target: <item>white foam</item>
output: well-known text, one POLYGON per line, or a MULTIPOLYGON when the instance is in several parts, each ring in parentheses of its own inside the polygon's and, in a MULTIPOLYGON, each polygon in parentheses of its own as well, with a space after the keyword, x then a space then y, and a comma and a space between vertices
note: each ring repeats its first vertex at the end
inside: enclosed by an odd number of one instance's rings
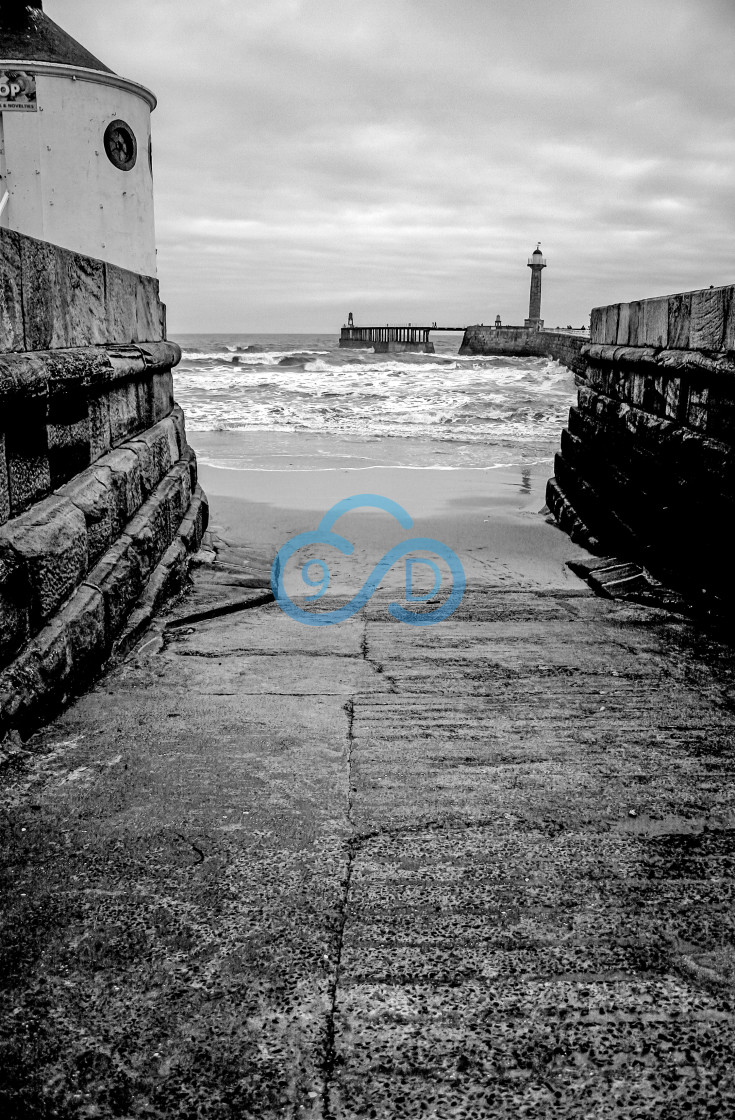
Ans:
POLYGON ((438 445, 456 444, 530 447, 545 443, 554 450, 574 396, 573 374, 557 363, 544 358, 461 356, 453 353, 376 355, 370 351, 349 351, 324 348, 325 339, 291 337, 280 344, 277 338, 268 340, 268 348, 256 353, 241 349, 251 341, 245 336, 227 336, 217 348, 209 338, 191 339, 175 374, 177 400, 185 409, 191 430, 310 432, 329 438, 365 439, 387 436, 434 441, 438 445), (293 364, 278 365, 283 358, 300 359, 293 364))

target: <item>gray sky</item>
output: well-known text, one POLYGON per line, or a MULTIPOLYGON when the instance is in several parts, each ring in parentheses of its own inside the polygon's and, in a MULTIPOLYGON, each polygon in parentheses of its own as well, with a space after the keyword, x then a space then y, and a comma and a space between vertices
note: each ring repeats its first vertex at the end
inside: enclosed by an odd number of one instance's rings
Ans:
POLYGON ((522 322, 527 310, 530 273, 524 263, 539 239, 546 256, 542 311, 547 325, 582 324, 593 305, 734 281, 732 233, 735 166, 735 5, 732 0, 211 0, 117 0, 45 0, 46 12, 117 72, 151 87, 160 99, 153 121, 159 273, 171 331, 335 331, 352 309, 356 322, 442 321, 449 325, 483 321, 522 322))

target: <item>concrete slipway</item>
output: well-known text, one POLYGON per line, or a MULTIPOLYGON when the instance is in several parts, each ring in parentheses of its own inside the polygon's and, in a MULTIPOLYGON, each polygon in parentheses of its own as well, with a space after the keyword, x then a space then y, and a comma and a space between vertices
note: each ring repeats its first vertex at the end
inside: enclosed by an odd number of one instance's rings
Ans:
MULTIPOLYGON (((393 622, 376 599, 362 615, 337 627, 299 627, 272 605, 146 635, 130 657, 6 762, 2 815, 4 891, 1 1102, 7 1118, 34 1117, 723 1117, 735 1115, 733 986, 734 962, 733 654, 666 610, 597 598, 579 581, 541 589, 474 576, 458 615, 443 625, 419 630, 393 622)), ((235 554, 196 575, 197 589, 179 614, 245 591, 235 554)))

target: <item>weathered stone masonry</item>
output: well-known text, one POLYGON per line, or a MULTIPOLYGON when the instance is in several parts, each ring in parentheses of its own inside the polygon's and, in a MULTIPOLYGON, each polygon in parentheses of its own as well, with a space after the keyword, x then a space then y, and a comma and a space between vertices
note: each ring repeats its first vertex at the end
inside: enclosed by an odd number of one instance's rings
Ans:
POLYGON ((689 592, 702 593, 733 606, 731 541, 735 501, 735 287, 721 287, 594 309, 590 342, 582 351, 584 365, 578 376, 578 401, 571 411, 547 493, 547 502, 563 528, 595 552, 621 552, 645 564, 656 574, 689 592))
POLYGON ((198 546, 206 524, 207 501, 197 483, 195 455, 186 442, 183 413, 174 405, 172 368, 180 358, 179 348, 165 340, 165 315, 156 280, 0 229, 0 736, 10 728, 30 729, 97 672, 123 634, 134 634, 184 575, 188 554, 198 546))

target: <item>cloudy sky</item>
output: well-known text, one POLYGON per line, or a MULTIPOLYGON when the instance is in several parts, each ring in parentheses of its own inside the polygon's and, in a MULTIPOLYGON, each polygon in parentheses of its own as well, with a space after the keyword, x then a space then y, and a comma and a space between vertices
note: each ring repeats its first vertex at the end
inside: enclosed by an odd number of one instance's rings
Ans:
POLYGON ((440 321, 452 325, 483 321, 521 322, 527 311, 529 274, 524 262, 539 240, 548 259, 542 308, 547 326, 583 323, 592 305, 735 281, 733 230, 735 163, 735 3, 731 0, 375 0, 141 0, 46 0, 45 11, 116 71, 153 89, 160 100, 153 121, 160 280, 172 334, 178 331, 335 331, 351 309, 357 322, 440 321))

